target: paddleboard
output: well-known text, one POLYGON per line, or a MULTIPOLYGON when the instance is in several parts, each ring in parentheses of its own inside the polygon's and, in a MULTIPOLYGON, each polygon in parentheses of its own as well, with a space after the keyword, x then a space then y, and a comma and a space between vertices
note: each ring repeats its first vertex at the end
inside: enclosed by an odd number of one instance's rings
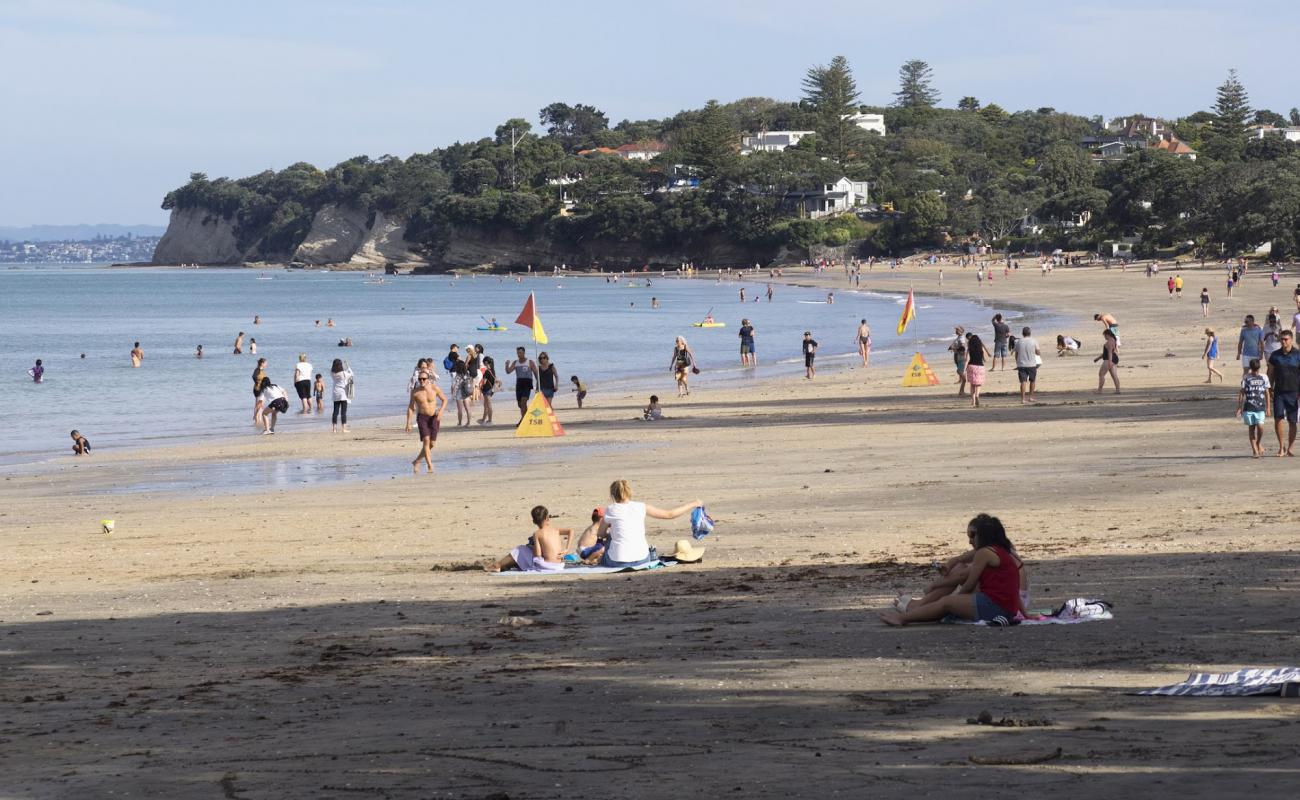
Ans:
POLYGON ((703 328, 719 328, 726 327, 726 323, 720 322, 705 323, 703 322, 695 322, 690 324, 694 327, 703 328))
POLYGON ((799 300, 798 303, 805 304, 827 304, 826 301, 807 301, 799 300))

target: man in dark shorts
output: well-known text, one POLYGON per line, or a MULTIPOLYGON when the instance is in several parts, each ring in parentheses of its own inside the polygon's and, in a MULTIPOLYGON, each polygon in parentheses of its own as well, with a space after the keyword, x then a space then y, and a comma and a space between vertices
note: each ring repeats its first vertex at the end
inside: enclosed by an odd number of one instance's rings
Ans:
POLYGON ((805 331, 803 335, 802 348, 805 360, 806 375, 806 379, 810 380, 815 377, 815 369, 814 362, 818 343, 812 339, 811 331, 805 331))
POLYGON ((1003 361, 1001 369, 1005 370, 1005 363, 1009 350, 1008 342, 1011 330, 1008 324, 1003 320, 1003 316, 999 313, 992 318, 994 333, 994 345, 992 362, 989 367, 990 371, 995 369, 999 358, 1003 361))
POLYGON ((742 326, 739 332, 741 362, 742 366, 752 366, 756 365, 756 360, 754 336, 754 329, 749 319, 742 319, 742 326))
POLYGON ((431 451, 435 444, 440 427, 441 416, 447 405, 447 398, 427 372, 422 372, 417 377, 416 387, 411 391, 408 411, 415 411, 421 444, 421 449, 412 463, 414 473, 418 475, 421 459, 426 464, 428 473, 432 475, 431 451))
POLYGON ((1275 421, 1275 430, 1279 445, 1278 457, 1292 456, 1297 432, 1298 400, 1300 393, 1300 348, 1295 348, 1292 330, 1282 330, 1279 335, 1281 347, 1268 358, 1268 377, 1273 390, 1273 410, 1275 421), (1287 436, 1284 443, 1283 432, 1284 419, 1288 429, 1287 436))
POLYGON ((538 374, 536 363, 526 357, 526 349, 518 346, 516 360, 510 360, 506 362, 506 372, 516 374, 516 398, 520 413, 520 421, 524 418, 529 400, 533 390, 538 374))

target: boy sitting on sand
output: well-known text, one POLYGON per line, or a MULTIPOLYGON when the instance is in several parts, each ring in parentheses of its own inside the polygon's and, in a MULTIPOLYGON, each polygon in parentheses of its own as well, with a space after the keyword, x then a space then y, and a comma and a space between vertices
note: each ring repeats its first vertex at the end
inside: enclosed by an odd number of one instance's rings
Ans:
POLYGON ((663 412, 659 402, 659 397, 656 395, 652 395, 648 406, 643 409, 643 419, 647 421, 657 421, 663 419, 663 412))
POLYGON ((527 543, 514 548, 500 560, 485 567, 490 573, 513 569, 524 571, 551 572, 564 570, 563 554, 569 550, 573 531, 569 528, 558 529, 551 526, 549 512, 546 507, 539 505, 532 508, 531 517, 537 529, 527 543))
POLYGON ((581 534, 576 545, 576 555, 566 556, 566 560, 578 560, 585 564, 598 564, 609 540, 608 533, 603 538, 598 534, 604 515, 604 508, 598 507, 593 510, 591 517, 591 523, 581 534))

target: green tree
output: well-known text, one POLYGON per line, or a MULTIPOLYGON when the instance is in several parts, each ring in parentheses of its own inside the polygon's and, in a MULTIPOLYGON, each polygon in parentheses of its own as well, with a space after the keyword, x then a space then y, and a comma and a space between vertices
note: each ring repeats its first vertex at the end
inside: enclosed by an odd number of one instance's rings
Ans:
POLYGON ((1206 137, 1205 145, 1206 155, 1220 161, 1240 161, 1243 155, 1246 139, 1246 125, 1251 113, 1247 91, 1238 79, 1236 70, 1229 70, 1228 78, 1218 87, 1213 119, 1206 137))
POLYGON ((1287 118, 1278 113, 1268 109, 1255 109, 1253 117, 1253 123, 1259 125, 1268 125, 1276 127, 1284 127, 1288 125, 1287 118))
POLYGON ((1300 126, 1300 108, 1293 107, 1289 113, 1289 122, 1291 126, 1300 126))
POLYGON ((595 137, 608 128, 608 118, 603 112, 592 106, 581 104, 572 106, 557 102, 544 107, 539 113, 541 124, 547 128, 548 135, 561 143, 565 150, 571 152, 591 146, 595 137))
POLYGON ((957 106, 958 110, 974 112, 980 110, 981 105, 979 100, 972 96, 965 96, 959 100, 957 106))
POLYGON ((947 207, 936 192, 925 192, 905 200, 900 209, 904 215, 904 235, 907 243, 923 246, 936 244, 940 241, 944 224, 947 219, 947 207))
POLYGON ((899 73, 900 87, 895 94, 895 105, 903 108, 924 109, 935 107, 939 100, 939 93, 931 86, 932 70, 926 62, 914 59, 903 63, 899 73))
POLYGON ((814 66, 808 70, 803 82, 805 100, 817 113, 817 132, 826 148, 826 154, 837 161, 843 163, 851 149, 862 137, 863 131, 848 118, 856 109, 859 93, 847 60, 844 56, 836 55, 829 64, 814 66))
POLYGON ((737 157, 738 135, 731 127, 726 116, 716 100, 710 100, 700 114, 698 122, 683 132, 679 140, 679 148, 685 163, 698 169, 700 176, 707 179, 718 178, 728 173, 737 157))
POLYGON ((470 196, 478 196, 488 189, 495 187, 499 178, 497 170, 489 160, 480 158, 476 158, 465 162, 456 172, 453 179, 453 186, 456 192, 470 196))

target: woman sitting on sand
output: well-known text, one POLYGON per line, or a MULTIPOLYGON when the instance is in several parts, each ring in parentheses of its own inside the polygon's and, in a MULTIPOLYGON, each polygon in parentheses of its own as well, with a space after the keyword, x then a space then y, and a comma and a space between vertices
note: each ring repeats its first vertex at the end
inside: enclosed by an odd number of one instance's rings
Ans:
POLYGON ((1073 337, 1064 335, 1058 335, 1056 340, 1058 356, 1078 355, 1081 345, 1080 341, 1073 337))
MULTIPOLYGON (((936 601, 957 591, 966 581, 969 576, 971 565, 977 553, 973 543, 972 526, 988 515, 980 514, 968 524, 968 540, 972 541, 971 549, 940 564, 935 562, 940 574, 939 579, 933 582, 927 587, 925 595, 919 599, 913 599, 902 594, 895 599, 894 606, 899 612, 904 612, 913 607, 936 601)), ((1010 551, 1019 565, 1019 585, 1017 614, 1026 618, 1034 618, 1028 609, 1030 602, 1028 576, 1023 562, 1013 547, 1010 551)))
POLYGON ((967 533, 972 548, 964 579, 952 594, 944 594, 942 589, 935 589, 919 602, 908 602, 905 610, 880 613, 880 617, 886 624, 895 625, 937 621, 951 614, 966 620, 993 621, 1000 617, 1011 619, 1022 609, 1020 576, 1022 566, 1000 520, 987 514, 979 514, 968 523, 967 533))
POLYGON ((632 499, 632 490, 627 480, 618 480, 610 485, 610 495, 614 502, 606 506, 598 534, 598 539, 608 536, 609 542, 600 562, 602 566, 613 567, 637 566, 657 560, 658 556, 654 548, 648 545, 645 528, 646 516, 663 520, 676 519, 703 505, 701 501, 696 500, 668 511, 632 499))

